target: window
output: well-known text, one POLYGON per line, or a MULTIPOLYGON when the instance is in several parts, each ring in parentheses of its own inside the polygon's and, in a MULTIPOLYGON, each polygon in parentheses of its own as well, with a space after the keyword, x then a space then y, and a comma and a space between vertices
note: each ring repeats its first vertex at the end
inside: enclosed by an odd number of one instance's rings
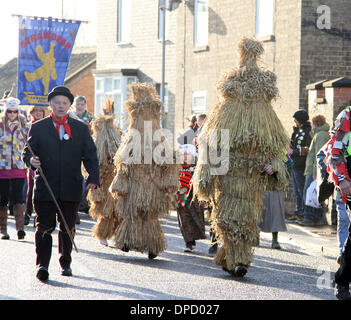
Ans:
POLYGON ((162 41, 163 33, 163 18, 164 12, 166 12, 165 23, 165 39, 169 38, 168 37, 169 12, 169 10, 164 10, 159 8, 159 13, 158 18, 159 16, 158 23, 158 40, 162 41))
POLYGON ((105 105, 108 98, 114 101, 114 105, 115 113, 118 119, 120 119, 121 113, 121 86, 119 78, 107 77, 109 78, 96 78, 96 105, 95 112, 97 115, 103 113, 103 108, 105 105))
POLYGON ((128 113, 123 107, 123 102, 127 100, 129 95, 128 85, 132 83, 137 81, 136 77, 129 77, 123 76, 119 74, 114 75, 98 76, 95 79, 95 117, 103 113, 103 108, 105 105, 108 98, 114 101, 114 110, 116 117, 116 123, 122 130, 126 129, 127 125, 127 118, 128 113))
POLYGON ((192 101, 192 113, 195 114, 206 113, 206 100, 207 92, 205 91, 195 91, 193 92, 192 101))
POLYGON ((197 46, 206 46, 208 43, 208 0, 195 0, 194 21, 194 45, 197 46))
POLYGON ((96 78, 95 81, 95 115, 101 114, 102 113, 102 109, 105 103, 104 84, 104 79, 98 78, 96 78))
POLYGON ((131 10, 130 9, 130 0, 118 0, 118 23, 117 42, 120 43, 126 43, 130 42, 130 28, 131 24, 130 20, 131 16, 130 14, 131 10))
POLYGON ((256 0, 256 35, 261 36, 272 35, 273 33, 273 24, 274 0, 256 0))

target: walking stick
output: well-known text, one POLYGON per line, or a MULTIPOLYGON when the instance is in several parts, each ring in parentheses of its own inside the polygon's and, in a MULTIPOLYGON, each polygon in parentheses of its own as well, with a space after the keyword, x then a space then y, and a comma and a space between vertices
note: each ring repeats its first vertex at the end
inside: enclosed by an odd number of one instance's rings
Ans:
MULTIPOLYGON (((76 252, 78 253, 78 250, 75 244, 73 237, 66 221, 64 217, 61 209, 57 201, 49 184, 43 172, 41 167, 38 168, 40 176, 42 177, 47 188, 58 210, 64 224, 65 229, 69 236, 70 240, 74 247, 76 252)), ((27 142, 26 144, 32 156, 32 157, 36 158, 32 149, 28 142, 29 141, 25 141, 27 142)))

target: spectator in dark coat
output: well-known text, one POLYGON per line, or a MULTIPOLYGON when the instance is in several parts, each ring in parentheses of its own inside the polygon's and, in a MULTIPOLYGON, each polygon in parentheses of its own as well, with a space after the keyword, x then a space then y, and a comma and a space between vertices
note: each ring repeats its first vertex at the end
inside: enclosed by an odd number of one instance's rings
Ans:
POLYGON ((294 220, 303 220, 304 204, 304 199, 303 194, 304 190, 305 178, 304 174, 306 163, 306 159, 309 147, 311 143, 312 138, 310 134, 311 130, 311 123, 308 121, 309 119, 308 113, 304 110, 299 110, 294 113, 293 117, 295 122, 295 126, 293 128, 293 132, 291 137, 290 146, 288 153, 293 161, 292 174, 294 191, 296 199, 296 209, 293 216, 289 219, 294 220))
MULTIPOLYGON (((81 163, 83 162, 85 168, 89 175, 87 182, 87 189, 96 189, 99 185, 99 170, 96 147, 90 135, 88 126, 78 120, 68 117, 67 113, 73 101, 73 96, 67 87, 60 86, 55 88, 49 93, 48 99, 52 112, 50 116, 33 123, 28 134, 28 140, 22 157, 28 167, 34 169, 41 168, 61 209, 73 238, 75 231, 75 222, 82 191, 82 184, 81 163), (35 157, 31 153, 27 144, 31 145, 35 157)), ((59 259, 61 267, 61 274, 65 276, 72 276, 71 259, 72 243, 54 202, 38 170, 35 171, 33 197, 34 208, 37 216, 35 240, 37 259, 37 278, 42 281, 46 281, 49 275, 48 271, 52 247, 52 239, 51 234, 54 230, 56 225, 56 214, 59 225, 58 239, 59 259)))

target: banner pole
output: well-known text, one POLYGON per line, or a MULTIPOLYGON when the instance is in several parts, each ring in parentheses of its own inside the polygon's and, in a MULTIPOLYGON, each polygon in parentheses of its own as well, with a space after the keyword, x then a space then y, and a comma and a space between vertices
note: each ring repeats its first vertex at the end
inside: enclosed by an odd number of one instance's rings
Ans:
MULTIPOLYGON (((90 23, 89 21, 83 20, 78 20, 66 18, 62 18, 46 17, 41 17, 41 19, 48 20, 49 20, 49 18, 53 19, 54 20, 65 20, 74 22, 78 22, 78 21, 82 23, 90 23)), ((33 16, 29 16, 17 14, 11 14, 11 16, 15 17, 19 17, 30 18, 33 19, 38 17, 33 16)))

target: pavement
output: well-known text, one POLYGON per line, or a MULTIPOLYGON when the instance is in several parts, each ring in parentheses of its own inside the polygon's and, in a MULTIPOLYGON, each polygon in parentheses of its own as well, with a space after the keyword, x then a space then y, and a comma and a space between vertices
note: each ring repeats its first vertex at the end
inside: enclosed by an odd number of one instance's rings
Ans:
MULTIPOLYGON (((311 254, 323 254, 333 256, 338 257, 339 253, 337 234, 336 226, 331 226, 329 225, 312 227, 310 226, 302 226, 295 222, 287 222, 286 220, 287 232, 279 232, 278 240, 281 245, 288 244, 294 247, 299 248, 311 254)), ((272 238, 271 234, 261 232, 260 237, 264 239, 269 240, 272 238)))
MULTIPOLYGON (((278 237, 278 241, 283 248, 286 245, 305 251, 310 254, 321 254, 335 257, 335 259, 339 256, 339 252, 336 226, 331 225, 317 226, 302 226, 296 222, 292 222, 285 219, 287 230, 286 232, 279 232, 278 237)), ((259 238, 271 242, 273 234, 261 232, 259 238)), ((176 217, 178 215, 173 210, 172 215, 176 217)), ((208 222, 206 222, 207 226, 208 222)))
POLYGON ((197 241, 196 250, 190 254, 184 252, 184 241, 179 228, 175 211, 160 221, 166 236, 168 247, 160 256, 153 260, 149 260, 146 253, 140 253, 132 250, 127 253, 116 249, 113 239, 108 240, 108 246, 103 245, 91 235, 95 221, 85 213, 80 214, 81 222, 77 227, 75 241, 80 253, 72 252, 72 263, 73 277, 64 277, 60 275, 57 245, 57 229, 53 233, 53 248, 49 271, 50 275, 48 283, 42 283, 36 279, 34 240, 35 229, 32 220, 26 228, 26 239, 18 241, 16 235, 15 222, 12 216, 9 217, 9 233, 12 239, 0 242, 0 256, 5 258, 0 263, 0 300, 124 300, 222 300, 335 300, 332 286, 333 274, 338 268, 335 260, 338 254, 338 246, 335 228, 328 226, 315 228, 299 226, 295 223, 287 223, 287 231, 278 233, 281 250, 271 249, 272 234, 260 232, 260 245, 255 248, 253 262, 247 275, 242 279, 235 279, 214 263, 212 257, 208 255, 209 241, 209 225, 206 226, 207 239, 197 241))

